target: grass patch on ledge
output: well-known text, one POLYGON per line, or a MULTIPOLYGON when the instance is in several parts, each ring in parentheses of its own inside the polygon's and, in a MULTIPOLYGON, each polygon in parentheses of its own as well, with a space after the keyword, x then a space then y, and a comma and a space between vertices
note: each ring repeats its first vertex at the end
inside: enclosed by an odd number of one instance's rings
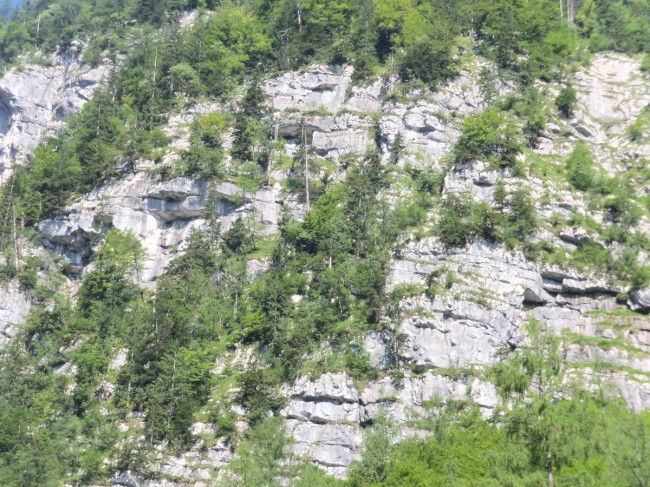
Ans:
POLYGON ((271 258, 275 249, 280 241, 280 234, 272 234, 263 237, 258 240, 255 245, 255 249, 247 255, 248 260, 256 259, 260 259, 271 258))
POLYGON ((629 366, 618 364, 614 364, 601 360, 596 361, 587 361, 571 362, 570 365, 569 372, 573 370, 587 369, 591 369, 599 373, 604 373, 621 372, 626 374, 626 379, 629 380, 641 383, 646 383, 650 377, 650 372, 643 371, 629 366))
POLYGON ((566 183, 566 171, 561 156, 553 155, 541 155, 529 150, 524 151, 528 162, 529 174, 544 180, 551 180, 560 183, 566 183))
POLYGON ((644 317, 644 315, 633 311, 627 308, 622 307, 618 307, 613 310, 592 310, 585 313, 587 316, 598 317, 620 317, 627 318, 627 317, 636 319, 644 317))
POLYGON ((590 346, 594 346, 604 351, 609 351, 615 349, 617 349, 628 352, 634 356, 649 356, 650 354, 643 350, 626 343, 623 339, 619 338, 610 339, 602 337, 596 337, 583 335, 565 330, 562 335, 565 342, 582 346, 583 347, 590 346))

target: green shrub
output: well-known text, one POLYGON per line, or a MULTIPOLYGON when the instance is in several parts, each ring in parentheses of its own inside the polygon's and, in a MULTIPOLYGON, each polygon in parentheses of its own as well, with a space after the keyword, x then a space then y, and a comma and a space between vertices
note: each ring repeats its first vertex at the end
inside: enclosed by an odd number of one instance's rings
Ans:
POLYGON ((452 58, 453 39, 438 39, 428 38, 428 39, 417 42, 407 47, 403 55, 400 65, 400 77, 405 81, 419 80, 433 87, 454 76, 458 73, 458 62, 452 58))
POLYGON ((472 212, 472 223, 475 235, 489 242, 500 241, 500 226, 503 220, 502 215, 498 212, 491 208, 489 204, 483 202, 475 205, 472 212))
POLYGON ((568 178, 569 181, 576 189, 585 191, 593 187, 595 180, 595 176, 593 168, 593 158, 591 153, 587 146, 584 142, 580 141, 575 145, 574 149, 566 161, 568 178))
POLYGON ((18 273, 19 284, 27 289, 33 289, 37 286, 38 282, 38 275, 36 269, 28 267, 23 267, 18 273))
POLYGON ((633 289, 641 289, 647 287, 650 283, 650 266, 639 266, 634 269, 630 277, 630 281, 633 289))
POLYGON ((640 117, 628 127, 626 131, 629 139, 633 142, 641 142, 644 136, 646 129, 646 125, 648 124, 648 120, 640 117))
POLYGON ((543 102, 543 95, 534 87, 527 87, 519 92, 517 92, 505 97, 503 101, 498 105, 504 110, 511 111, 519 117, 523 122, 522 131, 528 147, 534 148, 538 146, 538 140, 545 130, 547 114, 543 102))
POLYGON ((473 203, 468 195, 449 195, 442 201, 441 210, 441 217, 436 226, 436 233, 445 247, 451 248, 455 247, 459 248, 465 246, 474 235, 474 226, 471 217, 472 217, 473 203))
POLYGON ((575 109, 577 105, 577 93, 571 84, 569 84, 563 88, 558 95, 555 101, 557 107, 561 114, 565 117, 570 118, 573 116, 575 109))
POLYGON ((538 225, 535 206, 526 189, 521 188, 512 193, 509 202, 510 215, 508 215, 509 225, 509 233, 520 241, 524 239, 535 231, 538 225))
POLYGON ((625 185, 618 185, 612 188, 612 194, 603 199, 601 203, 602 207, 606 209, 608 213, 608 219, 626 229, 637 224, 643 214, 642 210, 630 196, 631 192, 630 188, 626 188, 625 185))
POLYGON ((612 266, 612 260, 609 251, 600 244, 594 242, 590 242, 580 246, 571 254, 570 263, 574 266, 580 269, 587 269, 599 272, 605 272, 612 266))
POLYGON ((376 378, 378 374, 378 370, 372 366, 369 354, 365 350, 360 347, 351 347, 344 353, 344 362, 346 371, 354 378, 359 379, 372 379, 376 378))
POLYGON ((514 167, 516 159, 523 149, 523 144, 519 130, 510 116, 495 107, 491 107, 478 114, 467 117, 463 122, 461 130, 461 136, 454 148, 454 162, 459 163, 482 159, 490 161, 493 166, 500 167, 514 167))
POLYGON ((539 227, 534 203, 529 197, 526 189, 519 189, 508 195, 503 185, 497 187, 500 204, 500 208, 496 209, 484 202, 477 203, 472 201, 471 196, 466 194, 456 195, 450 195, 442 202, 440 210, 441 217, 436 228, 436 233, 447 248, 463 247, 473 238, 479 238, 489 242, 505 242, 512 247, 525 240, 539 227))

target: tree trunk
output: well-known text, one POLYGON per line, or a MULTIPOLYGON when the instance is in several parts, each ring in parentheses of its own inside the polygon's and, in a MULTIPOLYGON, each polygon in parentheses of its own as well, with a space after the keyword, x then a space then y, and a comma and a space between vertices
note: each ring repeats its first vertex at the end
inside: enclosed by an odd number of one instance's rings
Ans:
POLYGON ((299 0, 296 5, 297 7, 297 12, 298 28, 298 32, 301 33, 302 31, 302 17, 301 4, 299 0))
POLYGON ((18 243, 16 223, 16 207, 14 203, 13 208, 13 222, 12 226, 13 228, 12 235, 14 247, 14 260, 15 272, 18 272, 19 260, 18 247, 18 243))
POLYGON ((35 47, 38 43, 38 41, 40 33, 40 27, 41 17, 41 13, 39 12, 37 23, 36 35, 35 42, 35 47))
POLYGON ((279 125, 276 123, 274 127, 274 143, 273 147, 269 156, 269 160, 267 170, 267 186, 271 187, 271 177, 272 165, 275 149, 276 144, 277 146, 278 139, 279 125))
POLYGON ((307 141, 305 125, 303 120, 302 127, 303 151, 305 184, 306 204, 306 210, 308 214, 310 210, 310 204, 309 181, 309 175, 307 151, 307 141))
MULTIPOLYGON (((550 447, 547 443, 546 454, 546 464, 548 475, 548 487, 553 487, 553 475, 552 456, 552 452, 550 447)), ((547 441, 548 443, 548 439, 547 437, 547 441)))

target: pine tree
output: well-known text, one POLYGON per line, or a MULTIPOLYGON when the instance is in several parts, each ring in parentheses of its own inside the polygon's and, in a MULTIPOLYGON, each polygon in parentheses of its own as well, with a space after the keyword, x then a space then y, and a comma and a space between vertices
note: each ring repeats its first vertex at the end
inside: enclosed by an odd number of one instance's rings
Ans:
POLYGON ((550 487, 554 486, 558 472, 569 465, 584 464, 602 445, 598 444, 599 439, 594 433, 604 427, 598 415, 594 413, 596 403, 591 393, 580 387, 567 371, 567 363, 563 354, 560 340, 544 325, 534 320, 527 325, 529 343, 517 350, 506 352, 505 359, 494 367, 493 372, 498 391, 505 404, 500 411, 512 452, 526 456, 528 468, 515 467, 517 462, 505 461, 505 470, 516 470, 517 476, 528 480, 545 478, 545 483, 550 487))

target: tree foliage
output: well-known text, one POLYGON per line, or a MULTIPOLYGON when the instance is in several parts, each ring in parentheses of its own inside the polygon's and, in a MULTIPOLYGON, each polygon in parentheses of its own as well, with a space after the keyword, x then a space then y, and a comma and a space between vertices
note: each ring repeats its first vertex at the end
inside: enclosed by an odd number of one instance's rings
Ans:
POLYGON ((519 131, 510 115, 501 111, 496 107, 491 107, 476 115, 469 116, 463 121, 461 137, 454 148, 454 157, 456 162, 460 163, 478 160, 486 160, 498 167, 511 167, 515 165, 517 155, 521 152, 523 144, 520 138, 519 131))

